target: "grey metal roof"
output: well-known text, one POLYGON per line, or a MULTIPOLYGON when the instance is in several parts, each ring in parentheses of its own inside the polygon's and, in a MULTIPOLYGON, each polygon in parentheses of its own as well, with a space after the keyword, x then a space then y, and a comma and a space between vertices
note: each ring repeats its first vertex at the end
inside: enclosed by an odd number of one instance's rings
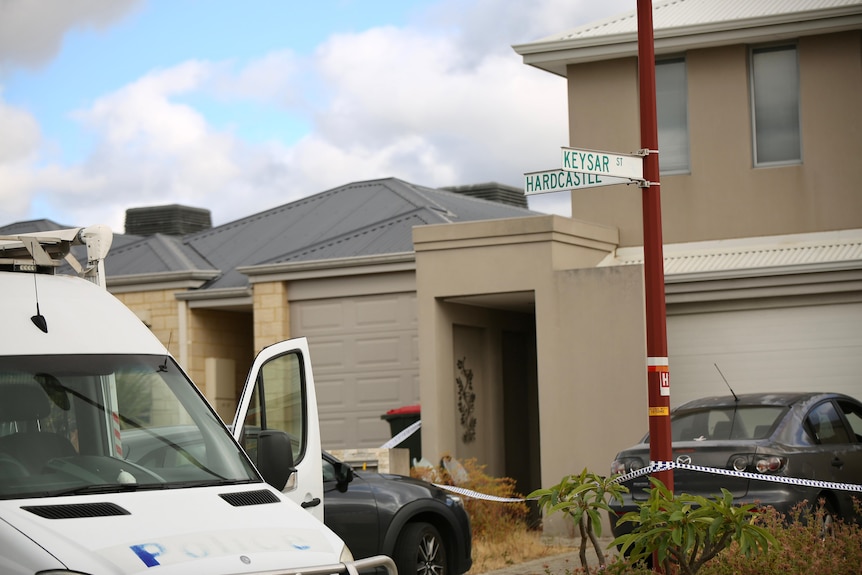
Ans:
POLYGON ((183 244, 183 238, 161 234, 144 237, 134 236, 139 240, 116 247, 112 246, 105 263, 106 273, 109 278, 119 276, 202 270, 214 270, 213 266, 204 258, 183 244))
POLYGON ((52 220, 48 219, 38 219, 12 223, 0 227, 0 235, 16 235, 20 234, 47 231, 52 231, 72 228, 73 226, 63 226, 52 220))
MULTIPOLYGON (((661 0, 653 3, 653 25, 656 55, 678 52, 690 49, 712 46, 780 40, 833 31, 862 28, 862 0, 661 0)), ((577 63, 632 56, 637 55, 637 10, 632 10, 623 14, 594 22, 524 44, 513 46, 514 50, 523 57, 525 63, 562 76, 566 76, 566 65, 577 63)))
POLYGON ((207 230, 177 238, 155 235, 111 251, 106 262, 108 276, 169 273, 185 270, 221 270, 221 275, 204 285, 202 289, 238 288, 248 285, 248 277, 237 271, 237 267, 408 252, 412 252, 412 228, 418 225, 517 217, 536 214, 530 210, 412 184, 392 178, 353 183, 326 191, 207 230))

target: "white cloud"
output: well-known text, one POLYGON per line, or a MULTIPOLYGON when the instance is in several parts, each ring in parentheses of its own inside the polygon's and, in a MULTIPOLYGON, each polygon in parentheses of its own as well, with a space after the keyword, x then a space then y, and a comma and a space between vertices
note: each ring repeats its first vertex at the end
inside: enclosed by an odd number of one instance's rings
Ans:
POLYGON ((393 175, 416 178, 416 183, 431 185, 458 185, 494 180, 521 186, 523 173, 553 167, 535 164, 545 158, 555 163, 559 146, 566 143, 565 80, 527 68, 514 53, 490 54, 471 68, 460 67, 457 43, 446 37, 423 35, 414 30, 383 28, 355 35, 334 38, 320 49, 316 66, 333 98, 317 111, 319 137, 361 150, 390 150, 393 144, 404 139, 421 140, 427 156, 435 158, 436 165, 422 164, 405 153, 398 163, 388 165, 393 175))
POLYGON ((64 36, 72 29, 81 27, 106 28, 128 14, 140 0, 3 0, 0 4, 0 70, 15 65, 37 67, 49 61, 60 49, 64 36))
POLYGON ((24 110, 7 105, 2 98, 2 87, 0 87, 0 132, 3 136, 0 140, 0 164, 25 161, 35 154, 40 141, 40 132, 37 120, 24 110))
MULTIPOLYGON (((211 208, 216 225, 349 182, 393 176, 421 185, 444 186, 496 181, 522 187, 524 172, 551 169, 559 160, 559 147, 567 142, 566 80, 525 66, 509 45, 564 30, 583 22, 586 2, 551 0, 523 2, 480 0, 466 6, 446 0, 436 10, 438 27, 386 27, 331 37, 304 61, 288 49, 277 49, 245 63, 192 60, 150 73, 99 98, 75 112, 75 117, 92 136, 94 144, 84 162, 70 166, 36 164, 33 160, 39 129, 24 112, 0 108, 0 129, 4 121, 24 125, 18 141, 0 144, 0 189, 15 189, 16 198, 34 198, 65 215, 62 222, 74 225, 107 224, 122 230, 125 208, 176 203, 211 208), (294 143, 244 141, 230 129, 216 126, 195 103, 202 99, 259 102, 296 116, 310 114, 311 131, 294 143)), ((530 203, 568 216, 568 198, 546 196, 530 203)))
POLYGON ((220 67, 219 74, 214 76, 211 88, 215 96, 227 100, 244 100, 290 107, 301 103, 300 95, 304 62, 290 50, 276 50, 248 63, 236 72, 233 71, 234 63, 226 63, 220 67))
POLYGON ((17 217, 24 215, 29 207, 28 184, 38 152, 41 137, 38 124, 34 118, 24 110, 10 106, 2 100, 2 89, 0 89, 0 160, 0 203, 2 203, 4 213, 17 217))

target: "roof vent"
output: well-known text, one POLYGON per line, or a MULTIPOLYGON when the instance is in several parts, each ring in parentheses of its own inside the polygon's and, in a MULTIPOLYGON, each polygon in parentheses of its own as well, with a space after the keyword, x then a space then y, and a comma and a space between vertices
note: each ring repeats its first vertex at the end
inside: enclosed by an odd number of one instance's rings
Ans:
POLYGON ((445 190, 473 197, 518 207, 527 208, 528 204, 523 189, 495 182, 488 182, 479 184, 447 187, 441 188, 445 190))
POLYGON ((180 236, 212 228, 210 210, 173 204, 171 205, 145 207, 127 209, 125 219, 125 233, 135 235, 150 236, 158 233, 167 235, 180 236))

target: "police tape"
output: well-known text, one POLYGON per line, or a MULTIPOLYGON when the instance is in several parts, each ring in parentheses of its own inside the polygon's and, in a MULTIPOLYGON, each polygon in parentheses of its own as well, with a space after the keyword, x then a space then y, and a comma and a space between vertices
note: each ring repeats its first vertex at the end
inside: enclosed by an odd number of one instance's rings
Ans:
POLYGON ((524 498, 512 498, 502 497, 484 494, 464 488, 450 485, 433 483, 433 485, 448 491, 464 496, 476 499, 506 503, 515 502, 523 502, 528 500, 524 498))
POLYGON ((789 477, 748 472, 678 463, 670 461, 651 462, 650 465, 615 478, 613 482, 620 483, 657 472, 666 471, 673 469, 687 470, 736 477, 787 484, 830 489, 834 490, 862 492, 862 485, 789 477))
MULTIPOLYGON (((674 469, 686 470, 779 483, 844 491, 862 492, 862 485, 797 478, 740 471, 679 463, 671 461, 652 462, 645 467, 614 478, 612 482, 621 483, 643 476, 674 469)), ((521 502, 530 500, 525 498, 510 498, 488 495, 464 488, 450 485, 433 483, 436 486, 460 495, 482 500, 501 502, 521 502)), ((421 428, 421 420, 417 420, 381 446, 382 450, 396 447, 421 428)))
POLYGON ((407 427, 381 446, 381 449, 387 449, 396 447, 414 433, 421 427, 421 420, 418 420, 407 427))
MULTIPOLYGON (((678 463, 670 461, 663 462, 651 462, 648 466, 617 477, 611 480, 615 483, 621 483, 653 473, 678 469, 709 473, 764 481, 836 490, 862 492, 862 485, 770 475, 678 463)), ((455 486, 435 483, 436 486, 463 496, 483 500, 501 502, 524 502, 538 498, 506 498, 484 494, 471 490, 455 486)))

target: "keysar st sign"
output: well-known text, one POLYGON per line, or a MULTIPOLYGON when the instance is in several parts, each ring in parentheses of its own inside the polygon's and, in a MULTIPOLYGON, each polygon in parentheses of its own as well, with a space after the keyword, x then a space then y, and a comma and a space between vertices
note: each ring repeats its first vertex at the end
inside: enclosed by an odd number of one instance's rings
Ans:
POLYGON ((589 150, 582 150, 563 147, 561 167, 565 170, 581 173, 612 177, 625 178, 632 180, 643 180, 643 157, 635 154, 619 154, 589 150))

